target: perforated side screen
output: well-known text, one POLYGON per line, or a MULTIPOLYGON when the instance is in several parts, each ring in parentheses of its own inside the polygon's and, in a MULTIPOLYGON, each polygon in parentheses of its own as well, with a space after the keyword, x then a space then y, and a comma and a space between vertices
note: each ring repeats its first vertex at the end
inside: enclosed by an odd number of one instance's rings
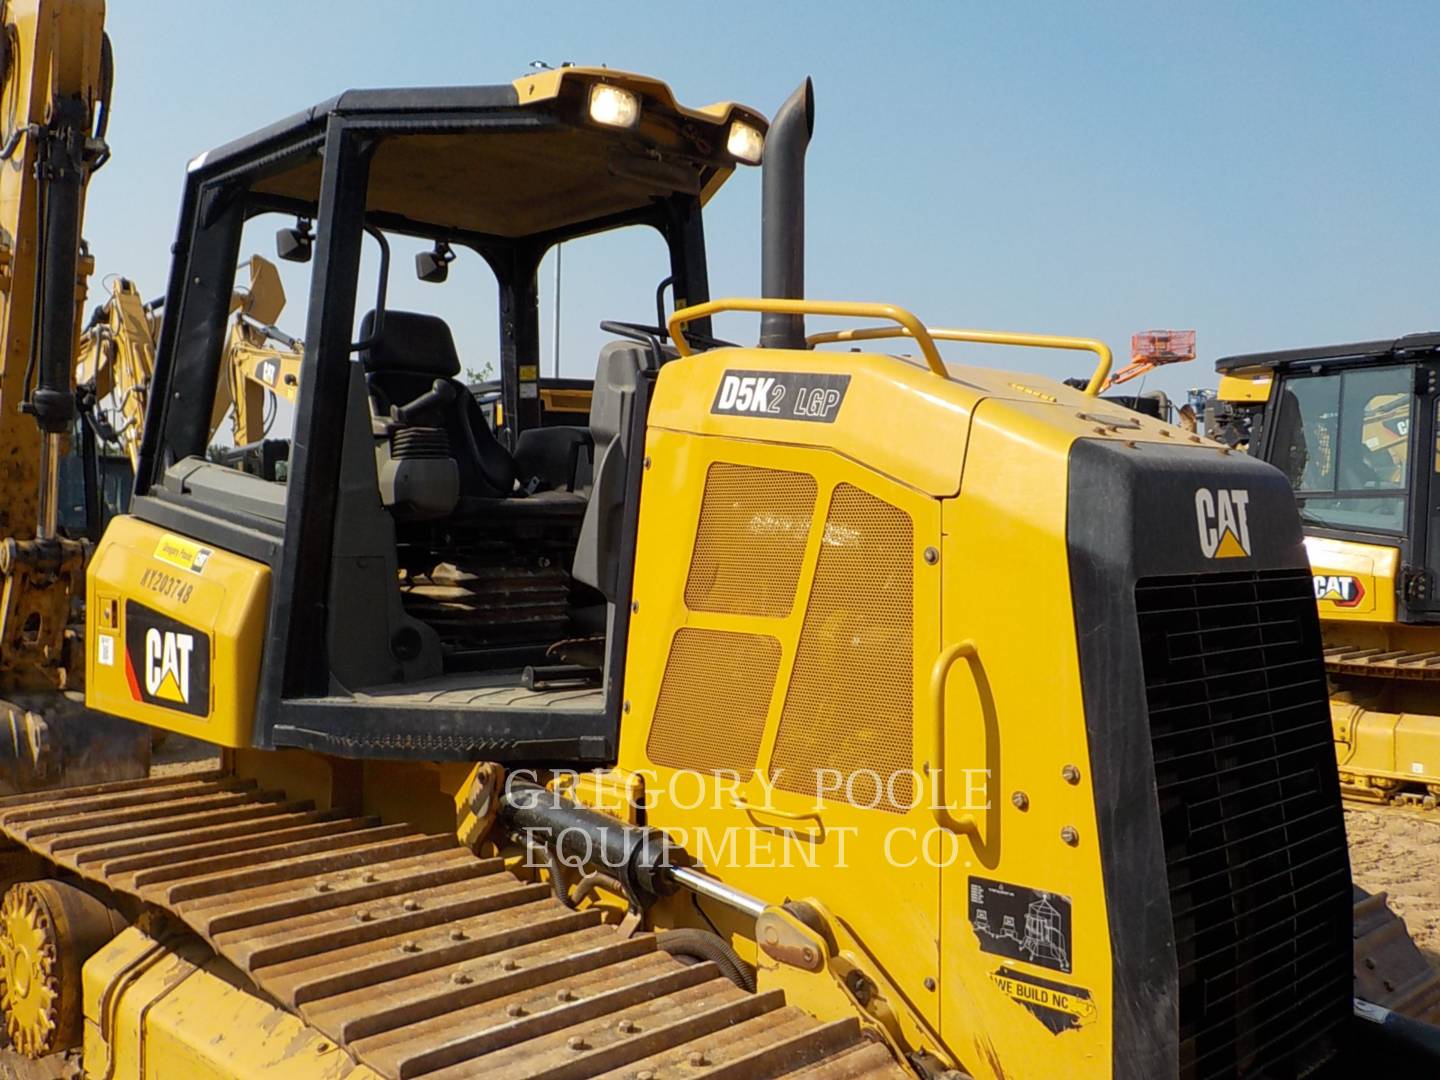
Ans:
POLYGON ((771 764, 771 781, 782 790, 811 795, 822 789, 825 797, 897 812, 907 810, 913 798, 912 751, 913 673, 912 523, 905 511, 844 483, 835 488, 771 764))
POLYGON ((685 601, 690 610, 732 614, 783 617, 791 611, 814 510, 817 486, 813 477, 803 474, 716 461, 708 470, 695 546, 685 588, 685 601))
POLYGON ((656 764, 702 772, 734 772, 747 779, 754 770, 766 716, 772 696, 781 652, 778 640, 769 636, 682 627, 673 639, 647 744, 647 756, 656 764))

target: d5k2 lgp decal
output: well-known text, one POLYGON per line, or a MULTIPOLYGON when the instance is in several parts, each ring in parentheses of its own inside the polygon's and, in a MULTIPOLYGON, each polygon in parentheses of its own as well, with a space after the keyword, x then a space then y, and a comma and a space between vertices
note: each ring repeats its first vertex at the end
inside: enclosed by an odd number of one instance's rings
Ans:
POLYGON ((207 634, 134 601, 125 601, 125 673, 134 700, 203 717, 209 714, 210 676, 210 640, 207 634))
POLYGON ((711 410, 711 414, 717 414, 826 423, 834 422, 842 405, 850 379, 849 374, 793 372, 752 371, 725 371, 722 377, 711 410))

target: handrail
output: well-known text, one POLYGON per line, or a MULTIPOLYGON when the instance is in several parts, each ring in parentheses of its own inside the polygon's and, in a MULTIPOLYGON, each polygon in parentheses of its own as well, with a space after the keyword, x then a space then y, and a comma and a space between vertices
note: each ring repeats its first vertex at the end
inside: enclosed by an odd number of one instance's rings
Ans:
POLYGON ((683 332, 684 326, 693 321, 728 311, 735 311, 803 315, 807 314, 859 318, 888 319, 897 324, 899 329, 873 335, 879 337, 909 336, 916 340, 929 368, 935 374, 949 380, 949 372, 940 356, 932 334, 914 314, 895 305, 879 303, 761 298, 722 298, 677 310, 670 316, 668 327, 671 339, 681 356, 693 356, 693 351, 683 332))
POLYGON ((981 839, 980 828, 975 813, 958 811, 962 808, 951 806, 946 797, 945 774, 945 703, 948 674, 957 661, 964 659, 976 665, 979 661, 978 649, 971 639, 949 645, 937 658, 932 668, 930 683, 930 703, 934 726, 931 736, 931 767, 933 780, 932 813, 938 826, 950 831, 969 836, 977 842, 981 839))
MULTIPOLYGON (((1113 361, 1111 350, 1104 343, 1094 339, 1012 332, 943 328, 927 328, 927 336, 933 340, 956 341, 989 344, 1077 350, 1095 353, 1098 358, 1097 366, 1084 391, 1087 396, 1098 396, 1110 371, 1113 361)), ((809 336, 806 342, 812 346, 826 343, 909 336, 908 327, 903 330, 884 327, 875 327, 823 332, 809 336)))

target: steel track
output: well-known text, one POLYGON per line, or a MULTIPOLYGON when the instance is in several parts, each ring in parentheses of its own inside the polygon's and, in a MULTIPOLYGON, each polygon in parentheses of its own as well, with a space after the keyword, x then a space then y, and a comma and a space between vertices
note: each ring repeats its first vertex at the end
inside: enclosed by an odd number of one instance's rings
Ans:
POLYGON ((217 773, 121 782, 0 799, 0 832, 59 867, 174 915, 254 981, 255 986, 387 1078, 440 1080, 468 1076, 538 1080, 669 1078, 840 1080, 895 1080, 906 1075, 884 1044, 867 1040, 855 1018, 823 1023, 785 1001, 781 991, 746 993, 710 963, 687 965, 658 948, 654 934, 623 935, 593 910, 571 911, 546 886, 517 879, 498 859, 480 860, 450 837, 328 811, 217 773))

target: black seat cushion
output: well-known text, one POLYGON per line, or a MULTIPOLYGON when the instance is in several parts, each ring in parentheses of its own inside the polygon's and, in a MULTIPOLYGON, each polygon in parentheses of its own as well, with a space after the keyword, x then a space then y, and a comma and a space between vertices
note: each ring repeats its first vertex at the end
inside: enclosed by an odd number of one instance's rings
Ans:
POLYGON ((381 320, 379 334, 375 332, 376 312, 372 310, 363 317, 360 330, 360 340, 368 345, 359 354, 367 373, 398 372, 444 378, 454 378, 460 374, 461 366, 450 328, 442 318, 420 313, 387 310, 381 320))
POLYGON ((376 314, 373 310, 362 319, 360 337, 368 346, 359 353, 378 415, 387 416, 391 406, 403 406, 430 390, 437 378, 450 381, 456 392, 454 399, 424 420, 446 430, 459 471, 461 495, 503 499, 515 493, 516 466, 510 454, 496 439, 474 397, 465 386, 454 378, 460 371, 460 363, 450 329, 443 319, 425 314, 387 310, 375 333, 376 314))

